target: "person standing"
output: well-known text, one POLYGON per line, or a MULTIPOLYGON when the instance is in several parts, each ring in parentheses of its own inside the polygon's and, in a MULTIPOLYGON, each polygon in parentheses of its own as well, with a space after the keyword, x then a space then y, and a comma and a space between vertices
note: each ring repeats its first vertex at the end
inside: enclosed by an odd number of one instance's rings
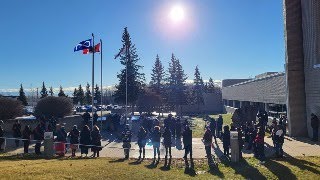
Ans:
POLYGON ((274 135, 275 136, 274 140, 275 138, 276 150, 276 157, 282 158, 283 156, 283 150, 282 146, 283 148, 284 138, 284 133, 283 126, 280 124, 279 124, 276 129, 276 131, 274 135))
POLYGON ((97 125, 94 125, 93 130, 91 132, 92 145, 95 145, 92 148, 93 154, 94 152, 93 156, 94 158, 97 154, 97 157, 99 157, 99 151, 101 151, 102 150, 101 145, 101 135, 99 129, 97 125))
POLYGON ((229 156, 230 140, 230 133, 229 126, 224 126, 224 132, 222 134, 222 139, 223 143, 224 153, 225 156, 229 156))
POLYGON ((210 127, 207 127, 203 137, 202 140, 204 144, 206 153, 206 156, 209 160, 211 157, 211 153, 212 137, 212 135, 213 137, 212 132, 210 127))
POLYGON ((88 110, 86 110, 86 111, 82 116, 82 117, 84 121, 84 125, 88 125, 91 117, 88 110))
POLYGON ((12 129, 13 133, 13 137, 16 138, 17 138, 15 141, 16 147, 19 147, 19 144, 20 140, 17 140, 22 137, 20 136, 22 136, 21 131, 21 125, 19 121, 20 120, 16 120, 16 121, 13 126, 12 129))
POLYGON ((181 122, 180 117, 177 117, 175 128, 176 132, 176 139, 180 139, 181 137, 181 122))
POLYGON ((164 130, 163 136, 164 140, 163 138, 163 143, 165 147, 165 153, 166 151, 165 158, 165 166, 167 166, 167 161, 168 153, 169 151, 169 157, 170 161, 172 159, 171 150, 171 143, 172 145, 171 136, 172 136, 171 131, 168 127, 165 127, 164 130))
POLYGON ((93 115, 93 124, 96 125, 97 123, 98 117, 99 117, 96 111, 93 115))
POLYGON ((31 133, 32 135, 31 129, 29 125, 26 125, 23 131, 22 137, 24 140, 23 139, 24 147, 24 153, 26 154, 28 153, 31 137, 31 133))
POLYGON ((239 128, 237 128, 238 135, 238 139, 239 151, 239 158, 242 159, 242 150, 244 145, 243 134, 242 130, 239 126, 239 128))
POLYGON ((154 163, 156 159, 156 155, 158 155, 158 163, 160 159, 160 141, 161 135, 160 128, 159 126, 155 126, 151 136, 152 140, 153 147, 154 151, 154 161, 153 159, 154 163))
POLYGON ((217 143, 216 136, 216 132, 215 134, 217 127, 217 123, 215 119, 214 118, 210 118, 210 122, 209 126, 211 133, 211 134, 214 138, 216 145, 217 143))
POLYGON ((80 133, 80 141, 81 157, 83 153, 84 154, 85 154, 87 158, 87 156, 89 147, 86 145, 90 145, 91 141, 90 130, 88 126, 89 125, 85 125, 80 133))
POLYGON ((125 159, 129 159, 130 153, 131 144, 132 132, 131 132, 129 124, 126 124, 125 127, 124 131, 122 132, 122 136, 123 146, 121 146, 125 149, 124 150, 125 159))
POLYGON ((223 121, 222 115, 219 115, 218 119, 217 120, 217 137, 220 138, 221 136, 222 131, 223 121))
POLYGON ((4 138, 1 138, 2 137, 4 137, 4 131, 2 125, 3 125, 3 121, 1 120, 0 120, 0 151, 3 151, 2 146, 2 145, 4 142, 5 141, 4 138))
POLYGON ((67 139, 67 134, 64 127, 65 126, 57 125, 56 136, 57 136, 55 146, 56 150, 56 154, 60 156, 64 156, 66 151, 66 145, 65 143, 67 142, 66 137, 67 139))
POLYGON ((185 172, 186 172, 190 169, 194 169, 193 159, 192 154, 192 131, 188 125, 186 125, 184 131, 182 135, 183 137, 183 141, 185 152, 184 157, 183 157, 185 161, 186 169, 185 167, 185 172), (188 154, 190 154, 191 167, 189 167, 189 165, 187 157, 188 154))
POLYGON ((140 126, 140 128, 138 132, 138 138, 139 154, 140 154, 138 159, 140 160, 141 159, 141 155, 143 151, 143 160, 145 157, 145 148, 146 142, 147 132, 143 126, 144 125, 140 126))
POLYGON ((256 149, 256 156, 259 160, 261 164, 265 163, 265 159, 264 146, 264 131, 263 126, 259 128, 255 139, 256 149))
POLYGON ((312 141, 318 141, 318 133, 319 125, 319 121, 318 117, 314 114, 312 112, 311 117, 311 126, 313 130, 313 136, 312 141))
POLYGON ((72 154, 72 157, 75 157, 75 153, 78 146, 77 144, 79 144, 79 139, 80 133, 78 129, 77 130, 77 125, 74 125, 72 130, 70 131, 68 137, 69 135, 70 141, 70 146, 72 154))
POLYGON ((36 128, 35 128, 33 132, 34 136, 34 140, 36 140, 35 151, 36 154, 39 155, 41 154, 40 150, 41 146, 41 142, 44 138, 44 132, 41 126, 41 124, 38 124, 36 128))

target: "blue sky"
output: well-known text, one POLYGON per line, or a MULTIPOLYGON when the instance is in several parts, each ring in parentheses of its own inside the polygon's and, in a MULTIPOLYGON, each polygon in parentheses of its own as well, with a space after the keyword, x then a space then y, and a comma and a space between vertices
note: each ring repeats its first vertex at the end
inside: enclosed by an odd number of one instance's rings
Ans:
MULTIPOLYGON (((122 67, 119 62, 113 59, 121 46, 121 37, 124 27, 128 27, 133 42, 136 46, 141 59, 140 64, 144 66, 143 71, 146 75, 146 80, 150 81, 150 73, 157 53, 167 69, 170 57, 173 52, 180 60, 189 78, 193 79, 194 69, 197 64, 204 79, 211 77, 218 80, 230 78, 244 78, 268 71, 284 71, 284 46, 282 0, 165 0, 119 0, 115 1, 107 0, 95 0, 91 1, 77 0, 58 0, 54 1, 32 0, 2 0, 0 4, 0 14, 1 18, 0 33, 2 43, 0 43, 0 60, 1 64, 0 77, 0 89, 18 88, 21 82, 25 88, 40 87, 43 81, 49 86, 57 87, 61 85, 65 87, 73 87, 87 82, 91 83, 91 56, 78 52, 74 53, 73 48, 78 42, 90 38, 92 31, 95 35, 96 40, 103 39, 103 56, 104 86, 113 85, 118 82, 116 75, 122 67), (168 16, 173 6, 179 6, 184 10, 185 18, 176 25, 168 16)), ((97 56, 95 65, 96 71, 96 79, 100 84, 100 60, 97 56)))

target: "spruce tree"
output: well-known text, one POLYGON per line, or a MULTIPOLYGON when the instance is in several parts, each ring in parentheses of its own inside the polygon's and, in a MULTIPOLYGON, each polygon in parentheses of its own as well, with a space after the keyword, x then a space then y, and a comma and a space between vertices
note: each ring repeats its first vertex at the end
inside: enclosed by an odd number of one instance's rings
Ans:
POLYGON ((51 96, 55 95, 54 94, 52 86, 51 86, 49 90, 50 97, 51 96))
POLYGON ((46 88, 44 82, 43 83, 42 88, 40 92, 41 97, 39 98, 43 98, 48 96, 48 93, 46 88))
POLYGON ((85 100, 84 96, 84 92, 80 83, 77 93, 77 95, 78 103, 79 101, 82 106, 84 103, 84 98, 85 100))
POLYGON ((215 88, 214 83, 212 78, 210 76, 209 81, 207 85, 206 92, 209 93, 214 93, 215 92, 215 88))
POLYGON ((18 100, 20 100, 24 106, 27 106, 28 105, 26 96, 24 92, 24 90, 22 85, 21 83, 20 87, 18 100))
POLYGON ((66 96, 61 85, 60 86, 60 87, 58 95, 60 97, 66 97, 66 96))
POLYGON ((94 95, 95 100, 97 100, 97 104, 101 104, 101 92, 99 87, 96 83, 96 85, 94 89, 95 90, 94 95))
POLYGON ((90 89, 90 86, 88 82, 86 86, 85 99, 85 103, 88 104, 92 104, 92 97, 90 89))
POLYGON ((200 105, 204 104, 203 94, 204 92, 204 84, 199 71, 198 66, 196 66, 194 76, 195 76, 194 79, 193 85, 194 83, 193 89, 193 93, 194 103, 198 105, 200 105))
POLYGON ((78 92, 77 88, 75 88, 73 94, 73 104, 78 104, 79 100, 78 99, 78 92))
POLYGON ((185 74, 181 64, 179 60, 172 53, 171 61, 169 64, 167 83, 167 92, 166 92, 168 100, 168 103, 173 106, 177 106, 182 105, 187 103, 186 94, 186 90, 185 81, 187 78, 186 74, 185 74))
POLYGON ((153 91, 157 93, 159 95, 163 89, 163 79, 165 72, 164 73, 164 68, 162 64, 158 55, 156 56, 156 60, 153 67, 151 76, 151 80, 150 84, 153 91))
POLYGON ((132 105, 134 105, 139 95, 143 90, 145 83, 144 73, 139 72, 139 70, 143 68, 143 66, 138 65, 139 58, 137 54, 136 48, 134 44, 132 44, 130 36, 128 31, 125 27, 123 32, 122 39, 123 47, 127 47, 128 52, 125 53, 120 55, 120 61, 121 63, 124 67, 117 76, 119 80, 119 84, 116 85, 116 90, 114 95, 115 99, 116 102, 125 104, 126 100, 126 68, 127 70, 127 89, 128 103, 132 105))

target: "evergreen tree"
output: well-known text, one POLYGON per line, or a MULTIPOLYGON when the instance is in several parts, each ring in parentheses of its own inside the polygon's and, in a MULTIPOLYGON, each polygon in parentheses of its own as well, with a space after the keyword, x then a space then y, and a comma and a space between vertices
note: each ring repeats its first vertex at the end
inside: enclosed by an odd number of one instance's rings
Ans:
POLYGON ((198 66, 196 66, 194 76, 195 76, 194 80, 193 84, 194 82, 193 93, 194 103, 198 105, 204 104, 203 94, 204 92, 204 84, 199 71, 198 66))
POLYGON ((185 74, 181 64, 179 60, 175 58, 174 54, 172 54, 171 61, 169 64, 169 68, 168 71, 169 75, 167 79, 167 93, 168 103, 175 106, 182 105, 187 103, 186 94, 186 90, 185 81, 187 78, 186 74, 185 74))
POLYGON ((66 96, 61 85, 60 86, 60 87, 58 95, 60 97, 66 97, 66 96))
POLYGON ((163 88, 163 79, 165 72, 164 73, 164 68, 162 64, 158 55, 156 56, 156 60, 153 67, 151 76, 151 80, 150 84, 153 91, 154 91, 158 94, 160 94, 163 88))
POLYGON ((85 103, 88 104, 92 104, 92 97, 90 89, 90 86, 88 82, 86 86, 85 99, 85 103))
POLYGON ((119 80, 119 84, 117 85, 116 86, 116 90, 114 95, 115 99, 116 102, 125 104, 126 100, 126 68, 127 70, 127 89, 128 103, 134 105, 139 95, 143 90, 145 83, 144 73, 141 73, 138 71, 144 67, 137 64, 139 60, 136 49, 134 44, 132 44, 130 36, 128 31, 125 27, 123 32, 122 39, 123 47, 126 47, 129 52, 128 51, 124 54, 120 54, 120 60, 121 64, 125 67, 121 71, 117 76, 119 80))
POLYGON ((52 86, 51 86, 49 90, 50 97, 51 96, 55 95, 54 94, 52 86))
POLYGON ((96 87, 93 89, 95 90, 94 95, 95 100, 97 100, 97 104, 101 104, 101 92, 99 87, 96 83, 96 87))
POLYGON ((84 92, 80 83, 77 93, 77 97, 78 103, 79 101, 82 106, 84 103, 85 98, 84 97, 84 92))
POLYGON ((210 76, 209 81, 206 88, 206 92, 209 93, 214 93, 215 92, 215 88, 214 83, 212 78, 210 76))
POLYGON ((43 98, 48 96, 48 93, 46 88, 44 82, 43 83, 42 88, 40 92, 41 96, 40 98, 43 98))
POLYGON ((73 104, 78 104, 79 100, 78 99, 78 92, 77 88, 75 88, 73 94, 73 104))
POLYGON ((26 96, 24 92, 24 90, 22 85, 21 83, 20 87, 18 100, 20 100, 24 106, 27 106, 28 105, 26 96))

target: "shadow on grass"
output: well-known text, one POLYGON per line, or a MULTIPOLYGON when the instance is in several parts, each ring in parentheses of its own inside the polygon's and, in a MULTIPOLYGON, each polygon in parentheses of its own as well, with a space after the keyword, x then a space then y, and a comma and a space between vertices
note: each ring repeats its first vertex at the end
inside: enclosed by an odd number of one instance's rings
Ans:
POLYGON ((268 179, 262 174, 261 174, 259 170, 255 167, 254 167, 248 163, 245 159, 240 160, 240 162, 236 163, 230 162, 230 159, 225 157, 224 157, 220 159, 222 164, 223 164, 227 167, 230 167, 235 170, 235 174, 239 174, 240 175, 246 179, 268 179))
POLYGON ((264 164, 264 165, 266 168, 270 170, 273 174, 277 176, 277 178, 282 179, 288 179, 293 180, 298 178, 292 173, 292 172, 289 168, 282 164, 278 162, 271 159, 264 164))
POLYGON ((286 158, 283 159, 283 161, 285 161, 292 165, 293 166, 295 166, 302 170, 307 170, 315 174, 320 174, 320 170, 317 169, 320 169, 320 165, 301 159, 298 159, 294 157, 290 156, 290 155, 285 153, 286 158))
POLYGON ((109 163, 120 163, 126 161, 128 159, 122 158, 121 159, 117 159, 109 161, 109 163))

